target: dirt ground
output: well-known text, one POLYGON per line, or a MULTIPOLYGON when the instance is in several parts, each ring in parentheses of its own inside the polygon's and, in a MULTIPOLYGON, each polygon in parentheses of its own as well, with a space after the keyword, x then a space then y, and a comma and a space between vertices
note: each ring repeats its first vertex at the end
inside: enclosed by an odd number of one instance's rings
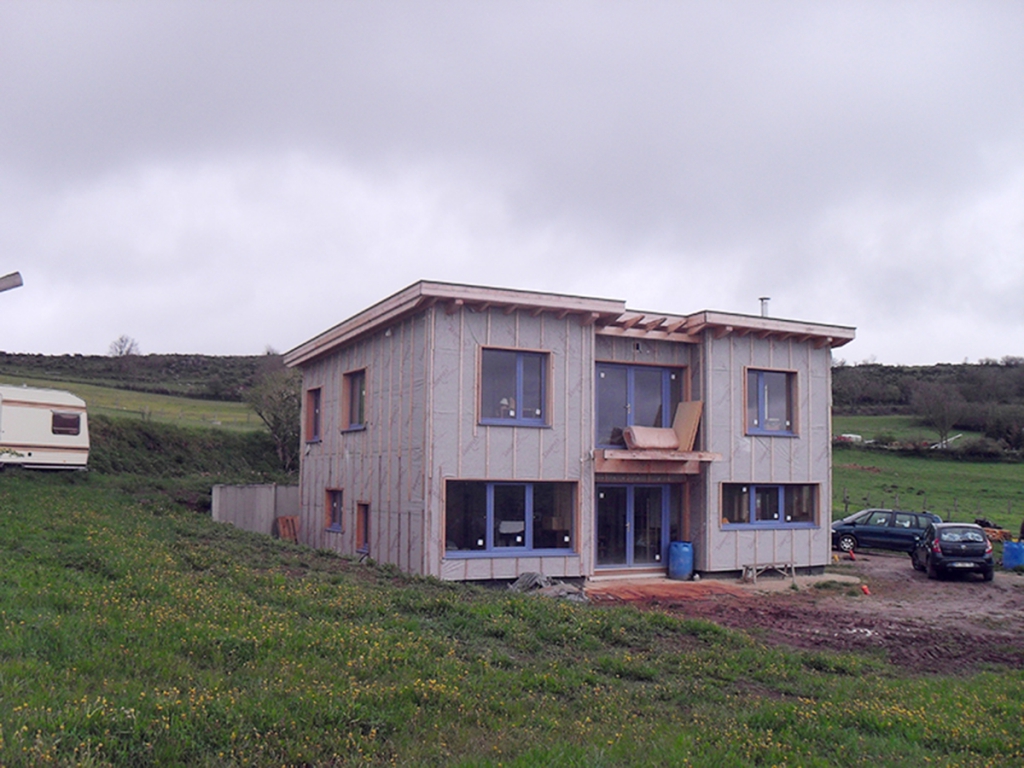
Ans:
POLYGON ((1024 668, 1024 575, 997 571, 994 582, 984 582, 979 575, 966 574, 935 582, 912 568, 908 555, 885 552, 868 552, 829 567, 824 577, 797 579, 797 589, 792 589, 793 581, 759 577, 757 585, 706 578, 698 582, 669 582, 602 584, 586 589, 591 600, 599 604, 627 602, 689 618, 700 618, 747 632, 762 642, 798 648, 875 653, 912 672, 965 671, 996 667, 1024 668))

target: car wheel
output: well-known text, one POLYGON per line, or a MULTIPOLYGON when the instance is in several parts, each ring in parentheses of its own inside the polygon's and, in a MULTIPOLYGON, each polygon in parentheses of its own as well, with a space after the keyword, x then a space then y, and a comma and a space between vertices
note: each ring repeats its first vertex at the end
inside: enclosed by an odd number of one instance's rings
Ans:
POLYGON ((910 556, 912 563, 913 568, 917 571, 923 571, 924 567, 919 563, 914 553, 911 553, 910 556))
POLYGON ((983 579, 986 581, 992 581, 994 578, 994 568, 990 568, 985 570, 983 574, 983 579))
POLYGON ((927 575, 929 579, 938 579, 939 575, 930 557, 927 562, 927 575))
POLYGON ((851 552, 857 547, 857 539, 852 534, 843 534, 838 541, 838 548, 844 552, 851 552))

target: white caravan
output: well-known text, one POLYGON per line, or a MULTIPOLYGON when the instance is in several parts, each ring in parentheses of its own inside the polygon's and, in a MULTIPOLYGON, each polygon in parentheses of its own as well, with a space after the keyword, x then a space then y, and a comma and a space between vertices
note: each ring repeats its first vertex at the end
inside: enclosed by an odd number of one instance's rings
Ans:
POLYGON ((65 469, 85 468, 88 460, 89 440, 86 405, 84 400, 67 392, 57 390, 10 386, 0 386, 0 465, 10 464, 43 469, 65 469))

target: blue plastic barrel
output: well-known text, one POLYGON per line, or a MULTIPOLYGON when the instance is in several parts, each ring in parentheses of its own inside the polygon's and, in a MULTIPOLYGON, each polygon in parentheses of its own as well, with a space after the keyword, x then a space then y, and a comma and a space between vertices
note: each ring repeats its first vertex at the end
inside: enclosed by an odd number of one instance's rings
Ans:
POLYGON ((1020 566, 1024 566, 1024 542, 1004 542, 1003 547, 1003 569, 1012 569, 1020 566))
POLYGON ((693 573, 693 548, 691 542, 671 541, 669 547, 668 578, 678 580, 685 580, 690 579, 693 573))

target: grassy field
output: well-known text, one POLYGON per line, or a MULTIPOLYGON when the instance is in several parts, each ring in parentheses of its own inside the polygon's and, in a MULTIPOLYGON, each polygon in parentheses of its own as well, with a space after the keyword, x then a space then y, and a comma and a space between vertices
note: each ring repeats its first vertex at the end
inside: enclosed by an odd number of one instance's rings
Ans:
POLYGON ((150 495, 140 501, 119 478, 78 475, 45 476, 8 472, 0 475, 0 760, 3 766, 76 765, 177 765, 744 766, 1011 765, 1024 763, 1024 672, 1003 669, 953 677, 909 677, 878 659, 818 652, 784 652, 711 624, 625 608, 607 609, 418 579, 224 527, 150 495))
POLYGON ((983 463, 900 455, 886 452, 838 448, 833 453, 833 501, 834 517, 842 517, 845 509, 851 513, 867 506, 896 507, 912 510, 926 509, 951 520, 972 521, 976 517, 984 516, 1014 531, 1018 530, 1024 517, 1024 463, 983 463))
MULTIPOLYGON (((934 429, 920 425, 916 417, 908 415, 862 416, 837 415, 833 417, 833 435, 850 434, 860 434, 864 440, 875 440, 880 437, 890 437, 900 441, 920 443, 924 442, 935 443, 939 438, 934 429)), ((953 429, 952 435, 962 434, 957 442, 982 437, 981 433, 953 429)))
POLYGON ((262 422, 244 403, 207 400, 143 393, 94 385, 5 376, 0 376, 0 384, 60 389, 71 392, 85 400, 91 414, 101 414, 118 417, 130 417, 146 419, 183 426, 199 426, 246 430, 264 429, 262 422))

